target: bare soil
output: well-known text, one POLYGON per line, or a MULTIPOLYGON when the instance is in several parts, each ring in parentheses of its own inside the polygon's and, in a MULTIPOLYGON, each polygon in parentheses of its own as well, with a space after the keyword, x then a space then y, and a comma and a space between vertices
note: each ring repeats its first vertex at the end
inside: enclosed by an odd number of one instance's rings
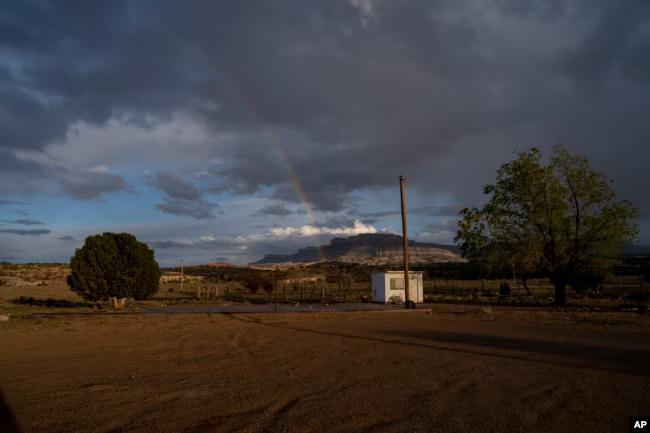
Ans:
POLYGON ((629 314, 534 312, 503 309, 490 312, 379 312, 359 313, 137 315, 34 319, 15 319, 0 323, 0 430, 32 432, 516 432, 627 432, 629 415, 650 414, 650 323, 646 317, 629 314))

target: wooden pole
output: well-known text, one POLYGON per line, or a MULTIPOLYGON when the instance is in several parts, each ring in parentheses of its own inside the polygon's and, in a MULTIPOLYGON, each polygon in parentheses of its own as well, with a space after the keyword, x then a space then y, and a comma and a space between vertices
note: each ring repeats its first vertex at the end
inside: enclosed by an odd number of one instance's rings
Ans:
POLYGON ((407 228, 406 209, 404 188, 406 181, 404 176, 399 176, 400 186, 401 210, 403 239, 403 255, 404 277, 405 301, 405 308, 410 309, 409 277, 408 260, 408 247, 407 228))
POLYGON ((180 290, 181 294, 183 292, 183 288, 184 272, 184 268, 183 261, 181 258, 181 275, 180 290))

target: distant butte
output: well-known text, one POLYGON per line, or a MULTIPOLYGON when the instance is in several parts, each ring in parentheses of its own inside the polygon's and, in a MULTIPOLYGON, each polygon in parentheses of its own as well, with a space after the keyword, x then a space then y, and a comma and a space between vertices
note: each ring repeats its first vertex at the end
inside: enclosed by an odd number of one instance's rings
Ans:
MULTIPOLYGON (((402 263, 402 237, 394 234, 362 234, 345 238, 333 238, 329 245, 315 246, 303 248, 292 254, 269 254, 252 265, 258 265, 300 263, 311 263, 323 261, 332 261, 358 263, 369 265, 392 265, 402 263)), ((409 240, 409 263, 414 264, 420 264, 450 262, 462 262, 467 260, 461 257, 459 249, 455 246, 430 243, 425 243, 409 240)))

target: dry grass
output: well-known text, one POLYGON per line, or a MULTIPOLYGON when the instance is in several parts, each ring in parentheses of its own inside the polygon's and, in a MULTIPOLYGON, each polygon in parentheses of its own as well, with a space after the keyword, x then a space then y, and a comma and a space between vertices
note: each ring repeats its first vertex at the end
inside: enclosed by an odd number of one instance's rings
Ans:
POLYGON ((32 297, 44 299, 50 298, 74 301, 82 301, 74 292, 72 292, 68 287, 65 280, 69 272, 69 267, 64 265, 15 265, 9 266, 3 265, 0 269, 0 301, 8 301, 22 296, 27 297, 32 297))

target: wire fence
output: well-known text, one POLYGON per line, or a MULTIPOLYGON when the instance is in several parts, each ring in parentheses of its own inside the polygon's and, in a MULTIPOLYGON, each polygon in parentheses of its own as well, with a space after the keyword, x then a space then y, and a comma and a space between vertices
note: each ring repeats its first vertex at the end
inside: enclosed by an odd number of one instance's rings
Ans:
MULTIPOLYGON (((179 298, 208 299, 222 301, 262 303, 270 302, 305 303, 372 302, 370 282, 351 282, 335 284, 328 283, 321 279, 304 281, 280 282, 273 284, 270 291, 259 289, 253 293, 239 282, 206 282, 197 279, 184 282, 182 289, 178 281, 165 283, 162 298, 179 298)), ((467 300, 486 302, 496 302, 535 303, 552 302, 554 294, 554 286, 549 279, 533 279, 526 281, 526 288, 520 280, 490 279, 425 279, 423 291, 426 302, 462 301, 467 300), (501 288, 505 282, 508 286, 508 293, 504 294, 501 288)), ((567 293, 569 299, 583 298, 619 300, 629 297, 648 297, 650 284, 638 276, 614 276, 603 281, 595 291, 575 292, 569 287, 567 293)))
POLYGON ((311 283, 287 284, 275 284, 271 292, 260 289, 253 293, 241 285, 235 282, 221 283, 200 284, 196 286, 195 291, 190 293, 189 289, 184 291, 185 295, 193 295, 199 299, 210 299, 240 302, 262 303, 269 302, 296 303, 330 303, 353 302, 370 302, 371 289, 368 283, 355 283, 348 285, 340 285, 315 282, 311 283))
MULTIPOLYGON (((424 294, 463 294, 467 296, 479 293, 491 293, 498 294, 503 284, 506 283, 513 294, 518 295, 553 296, 555 288, 549 279, 531 279, 526 281, 526 287, 520 280, 498 279, 464 280, 454 279, 434 279, 424 281, 424 294)), ((650 288, 650 284, 646 282, 639 276, 614 276, 606 279, 593 290, 587 292, 586 294, 603 297, 617 297, 633 293, 644 293, 650 288)), ((574 294, 569 286, 569 294, 574 294)))

